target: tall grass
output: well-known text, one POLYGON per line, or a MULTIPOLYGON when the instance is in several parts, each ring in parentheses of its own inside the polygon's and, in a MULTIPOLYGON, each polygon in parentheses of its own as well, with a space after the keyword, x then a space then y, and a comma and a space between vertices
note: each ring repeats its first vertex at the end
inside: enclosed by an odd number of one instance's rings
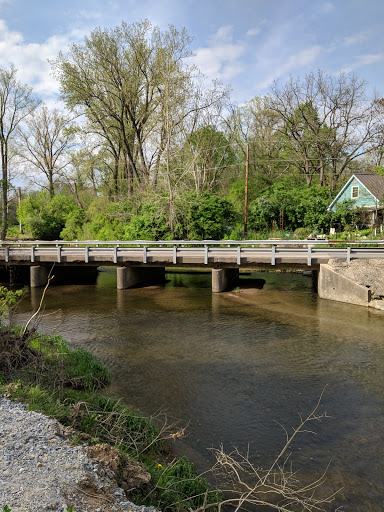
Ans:
MULTIPOLYGON (((154 505, 162 510, 177 510, 184 511, 200 506, 203 499, 217 501, 217 494, 211 493, 207 481, 196 476, 194 465, 182 457, 168 464, 169 450, 164 451, 168 428, 166 421, 161 428, 156 428, 150 418, 146 418, 138 411, 129 407, 120 400, 100 393, 98 390, 110 382, 110 371, 90 353, 83 349, 71 349, 61 336, 45 336, 31 332, 21 346, 27 346, 30 356, 25 362, 0 377, 0 391, 11 397, 28 403, 30 410, 38 411, 55 418, 64 425, 72 427, 78 433, 73 436, 73 441, 84 441, 84 434, 89 443, 109 443, 131 458, 144 464, 151 477, 151 483, 148 489, 133 491, 129 497, 139 503, 154 505)), ((12 335, 16 339, 21 336, 21 330, 16 330, 12 335)))

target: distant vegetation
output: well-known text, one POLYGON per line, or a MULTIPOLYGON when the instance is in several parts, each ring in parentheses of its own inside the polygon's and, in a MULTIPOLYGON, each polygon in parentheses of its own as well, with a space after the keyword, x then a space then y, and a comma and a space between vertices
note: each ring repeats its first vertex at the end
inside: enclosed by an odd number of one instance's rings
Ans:
POLYGON ((144 239, 239 238, 244 236, 245 180, 247 153, 249 173, 247 237, 260 238, 270 232, 324 231, 333 223, 341 230, 357 221, 349 203, 345 203, 334 215, 326 210, 330 201, 353 172, 384 172, 384 100, 379 96, 369 96, 366 81, 353 74, 328 75, 320 70, 303 77, 293 77, 286 83, 275 82, 266 97, 255 97, 239 107, 231 101, 230 87, 216 82, 209 86, 196 68, 190 65, 191 39, 187 33, 172 26, 163 31, 144 20, 130 25, 124 23, 112 29, 96 28, 80 44, 71 46, 52 63, 53 74, 59 82, 65 112, 42 105, 29 86, 18 82, 16 68, 0 69, 0 130, 2 178, 2 237, 19 235, 19 222, 26 237, 49 239, 144 239), (13 178, 15 171, 24 174, 20 206, 13 178))

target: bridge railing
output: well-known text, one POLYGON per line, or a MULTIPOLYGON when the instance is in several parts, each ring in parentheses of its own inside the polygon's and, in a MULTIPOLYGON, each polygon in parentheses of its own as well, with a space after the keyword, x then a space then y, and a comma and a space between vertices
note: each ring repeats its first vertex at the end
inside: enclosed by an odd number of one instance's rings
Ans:
POLYGON ((108 241, 94 240, 83 240, 65 241, 61 240, 49 241, 42 240, 4 241, 0 241, 0 247, 38 247, 42 246, 63 247, 67 246, 72 247, 97 247, 101 246, 110 247, 121 247, 125 246, 138 247, 163 247, 175 247, 196 246, 207 247, 222 246, 233 247, 246 246, 250 247, 263 246, 283 246, 287 247, 292 246, 312 247, 316 245, 331 246, 342 244, 344 246, 369 245, 375 245, 379 246, 384 245, 384 240, 370 240, 348 241, 320 239, 310 240, 297 240, 270 239, 266 240, 167 240, 162 240, 158 241, 148 240, 113 240, 108 241))

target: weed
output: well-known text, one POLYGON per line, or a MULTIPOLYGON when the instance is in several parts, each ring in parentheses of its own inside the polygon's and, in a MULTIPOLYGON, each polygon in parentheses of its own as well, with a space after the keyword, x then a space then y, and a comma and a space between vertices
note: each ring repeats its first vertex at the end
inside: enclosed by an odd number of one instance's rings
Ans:
MULTIPOLYGON (((155 418, 145 418, 140 412, 129 407, 120 400, 97 393, 96 390, 109 382, 110 376, 108 369, 84 349, 72 350, 61 336, 46 336, 26 331, 24 335, 20 329, 5 332, 0 329, 0 340, 2 331, 5 338, 17 342, 7 343, 6 348, 17 346, 17 353, 26 351, 28 357, 14 359, 18 363, 12 367, 12 358, 6 368, 6 373, 2 367, 0 391, 13 398, 29 403, 29 409, 41 412, 57 419, 61 424, 75 428, 77 439, 84 441, 84 435, 90 444, 108 443, 117 448, 132 459, 145 463, 147 470, 151 475, 150 491, 135 494, 133 498, 145 504, 152 504, 163 510, 186 510, 198 507, 209 499, 218 501, 217 493, 210 493, 208 483, 202 478, 197 477, 194 466, 184 458, 175 460, 170 464, 158 464, 159 459, 168 458, 162 452, 165 439, 172 437, 175 424, 168 424, 166 415, 159 415, 155 418), (162 426, 156 428, 153 421, 162 426)), ((70 507, 67 512, 74 510, 70 507)))

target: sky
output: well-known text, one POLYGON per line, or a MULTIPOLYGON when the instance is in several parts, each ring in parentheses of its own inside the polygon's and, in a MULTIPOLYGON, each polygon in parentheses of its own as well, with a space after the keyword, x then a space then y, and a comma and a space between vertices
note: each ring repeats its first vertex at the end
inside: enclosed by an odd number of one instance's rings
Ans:
POLYGON ((194 62, 207 77, 232 86, 232 99, 241 104, 256 96, 266 95, 274 80, 286 81, 290 76, 304 76, 310 72, 320 69, 331 75, 354 72, 366 80, 371 88, 384 95, 384 0, 125 0, 0 0, 0 67, 15 66, 19 71, 19 80, 33 87, 34 92, 48 104, 57 100, 60 86, 52 76, 49 62, 61 51, 65 53, 71 43, 80 43, 95 27, 110 28, 120 25, 123 20, 129 24, 146 18, 165 31, 170 23, 180 30, 184 26, 193 40, 191 47, 194 53, 194 62))

